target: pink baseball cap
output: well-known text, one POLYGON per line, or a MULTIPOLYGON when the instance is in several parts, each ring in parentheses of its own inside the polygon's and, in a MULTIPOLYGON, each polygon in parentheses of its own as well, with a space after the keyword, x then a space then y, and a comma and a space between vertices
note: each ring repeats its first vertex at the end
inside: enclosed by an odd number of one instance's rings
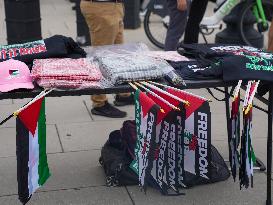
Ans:
POLYGON ((0 92, 7 92, 16 89, 24 88, 27 89, 33 89, 34 87, 31 76, 30 75, 30 71, 27 65, 20 61, 11 59, 3 62, 0 62, 0 92))

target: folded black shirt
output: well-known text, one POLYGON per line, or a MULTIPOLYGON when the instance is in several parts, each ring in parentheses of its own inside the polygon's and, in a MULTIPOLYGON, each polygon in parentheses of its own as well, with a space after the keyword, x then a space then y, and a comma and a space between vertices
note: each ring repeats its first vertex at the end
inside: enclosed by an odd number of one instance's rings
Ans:
POLYGON ((49 38, 42 40, 35 41, 22 44, 16 44, 10 45, 0 46, 0 62, 13 58, 14 59, 19 60, 28 64, 32 64, 34 59, 55 58, 79 58, 86 57, 86 52, 71 38, 60 35, 56 35, 49 38))
POLYGON ((260 49, 255 48, 247 46, 225 45, 209 44, 211 45, 199 44, 181 44, 178 50, 179 53, 188 57, 194 58, 203 66, 208 66, 210 67, 203 72, 214 73, 218 73, 221 69, 223 75, 222 77, 224 81, 249 80, 261 80, 273 82, 273 54, 260 49))
POLYGON ((206 66, 201 63, 197 62, 199 61, 192 60, 192 61, 171 62, 168 63, 175 69, 177 74, 181 76, 183 79, 188 80, 192 80, 197 79, 201 80, 222 78, 222 69, 218 67, 215 67, 215 69, 212 69, 211 65, 206 66))

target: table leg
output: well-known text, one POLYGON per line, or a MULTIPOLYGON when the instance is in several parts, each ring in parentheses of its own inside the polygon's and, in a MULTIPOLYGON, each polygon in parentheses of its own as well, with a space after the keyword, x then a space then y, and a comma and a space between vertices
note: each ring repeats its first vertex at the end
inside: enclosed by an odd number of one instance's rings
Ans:
POLYGON ((267 194, 266 205, 272 205, 271 194, 271 183, 272 159, 272 120, 273 102, 273 86, 270 86, 269 94, 268 111, 268 131, 267 150, 267 194))
POLYGON ((229 97, 228 87, 225 87, 225 101, 226 113, 227 129, 228 140, 229 154, 229 160, 231 160, 230 144, 231 134, 231 128, 230 113, 229 101, 230 95, 229 97))

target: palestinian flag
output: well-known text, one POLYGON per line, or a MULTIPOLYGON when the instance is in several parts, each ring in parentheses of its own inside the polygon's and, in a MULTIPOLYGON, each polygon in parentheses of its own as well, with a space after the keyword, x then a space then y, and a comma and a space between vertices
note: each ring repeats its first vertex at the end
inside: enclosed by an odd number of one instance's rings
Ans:
POLYGON ((252 104, 251 99, 254 99, 250 96, 254 96, 258 86, 257 82, 250 82, 249 85, 249 89, 246 90, 250 91, 246 93, 245 101, 244 106, 245 104, 243 115, 243 130, 241 140, 240 162, 239 177, 240 183, 240 187, 245 186, 243 187, 248 188, 250 184, 252 188, 253 186, 253 169, 254 165, 256 162, 256 158, 252 144, 252 116, 253 108, 252 104), (251 106, 249 110, 245 109, 249 106, 251 106))
POLYGON ((47 161, 46 148, 46 127, 45 104, 45 98, 41 98, 19 113, 16 120, 16 143, 17 165, 17 171, 18 191, 19 199, 24 205, 28 202, 34 192, 46 182, 50 175, 47 161))
POLYGON ((155 158, 153 162, 153 166, 152 173, 153 178, 163 194, 168 194, 168 189, 171 188, 178 193, 178 187, 184 186, 183 182, 184 172, 184 162, 183 153, 184 149, 183 142, 183 138, 185 119, 185 111, 184 104, 174 99, 155 90, 152 91, 172 104, 180 108, 181 111, 174 110, 167 105, 159 99, 150 94, 147 95, 164 110, 164 113, 160 112, 159 111, 156 126, 156 149, 155 158))
POLYGON ((184 136, 184 167, 185 171, 189 172, 195 175, 208 179, 210 178, 210 171, 209 164, 211 157, 211 116, 209 104, 206 100, 202 98, 183 91, 179 91, 171 88, 167 88, 166 91, 190 103, 190 105, 185 107, 186 111, 185 127, 184 136))
POLYGON ((131 162, 130 167, 138 174, 139 178, 139 183, 145 190, 147 185, 147 181, 150 175, 152 166, 152 162, 154 158, 155 148, 155 133, 157 117, 157 114, 160 108, 147 95, 139 90, 135 91, 135 116, 137 132, 137 139, 136 143, 135 152, 136 159, 131 162))
POLYGON ((235 182, 237 168, 239 165, 239 152, 238 150, 240 142, 240 91, 234 98, 232 103, 231 116, 231 136, 229 144, 230 158, 230 164, 232 175, 235 182))
POLYGON ((255 154, 252 145, 252 107, 247 114, 244 111, 243 118, 243 131, 241 141, 241 152, 239 176, 240 183, 240 187, 245 186, 243 187, 248 188, 250 184, 252 188, 253 186, 253 170, 254 164, 256 160, 255 154))

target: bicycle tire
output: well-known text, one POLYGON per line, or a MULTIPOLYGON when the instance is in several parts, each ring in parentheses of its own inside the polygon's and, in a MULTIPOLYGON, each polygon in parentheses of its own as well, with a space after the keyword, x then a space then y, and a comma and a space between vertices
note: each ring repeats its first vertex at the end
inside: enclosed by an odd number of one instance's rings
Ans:
MULTIPOLYGON (((148 38, 153 44, 159 48, 164 49, 164 42, 159 40, 154 37, 151 31, 150 25, 151 23, 150 19, 152 14, 153 14, 153 13, 152 9, 147 9, 144 19, 144 29, 145 33, 148 38)), ((167 30, 163 23, 162 24, 162 29, 166 29, 166 32, 167 30)))
MULTIPOLYGON (((262 47, 267 46, 267 43, 262 42, 264 43, 263 44, 262 46, 257 46, 247 36, 246 30, 243 23, 250 19, 247 19, 247 15, 252 15, 252 18, 255 18, 251 10, 254 5, 256 5, 256 1, 251 1, 253 2, 247 3, 245 4, 239 17, 238 30, 239 28, 241 38, 244 43, 249 46, 258 47, 262 47), (250 11, 251 13, 251 14, 249 13, 250 11)), ((271 22, 273 10, 273 1, 271 0, 262 0, 262 2, 266 17, 268 21, 268 26, 269 28, 271 22)), ((255 19, 254 25, 254 29, 262 35, 263 35, 263 40, 264 42, 264 39, 267 39, 267 33, 265 32, 260 32, 258 28, 259 25, 257 23, 255 19)), ((266 29, 268 30, 270 28, 266 29)))

